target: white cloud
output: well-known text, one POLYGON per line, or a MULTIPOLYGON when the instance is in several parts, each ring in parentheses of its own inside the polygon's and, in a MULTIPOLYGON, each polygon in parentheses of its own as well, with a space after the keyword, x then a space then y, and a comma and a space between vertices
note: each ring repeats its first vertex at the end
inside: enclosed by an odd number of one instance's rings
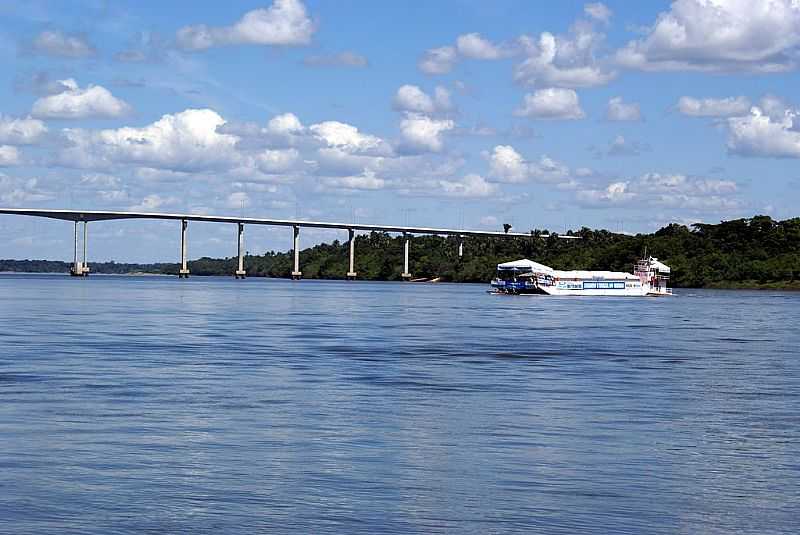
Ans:
POLYGON ((283 113, 275 116, 268 121, 267 127, 270 133, 279 134, 298 134, 302 132, 304 128, 298 117, 292 113, 283 113))
POLYGON ((684 115, 696 117, 722 117, 739 116, 747 114, 751 105, 749 99, 743 96, 731 97, 720 99, 709 98, 699 99, 687 96, 682 96, 677 103, 677 109, 684 115))
POLYGON ((584 7, 584 13, 591 18, 604 23, 608 24, 612 15, 612 11, 604 4, 600 2, 586 4, 584 7))
POLYGON ((794 68, 800 40, 800 4, 795 0, 676 0, 668 11, 660 13, 644 38, 630 42, 616 54, 617 61, 625 67, 646 70, 670 70, 780 72, 794 68))
POLYGON ((299 152, 293 148, 288 149, 266 149, 256 154, 254 158, 256 165, 260 171, 269 174, 285 172, 291 169, 299 159, 299 152))
POLYGON ((37 178, 23 178, 11 177, 4 174, 0 173, 0 202, 6 206, 20 206, 26 204, 50 200, 54 198, 54 194, 40 188, 37 178))
POLYGON ((131 113, 131 107, 125 102, 115 97, 104 87, 90 84, 82 90, 73 79, 58 81, 66 88, 63 92, 39 98, 33 105, 32 115, 41 118, 68 119, 91 118, 116 118, 131 113))
POLYGON ((480 222, 481 226, 488 227, 494 227, 498 225, 498 218, 494 216, 485 216, 480 218, 480 222))
POLYGON ((30 48, 36 53, 57 57, 70 58, 83 58, 92 56, 97 52, 84 35, 72 34, 66 34, 58 30, 47 30, 38 34, 34 39, 30 48))
POLYGON ((19 151, 16 147, 7 145, 0 145, 0 166, 12 166, 21 164, 21 159, 19 151))
POLYGON ((592 205, 597 204, 614 204, 626 202, 635 198, 635 194, 629 191, 628 183, 624 182, 616 182, 608 185, 605 189, 599 190, 595 189, 578 191, 576 195, 579 202, 592 205))
POLYGON ((493 151, 489 158, 490 168, 490 176, 504 182, 515 183, 519 183, 527 181, 529 177, 529 168, 528 164, 524 159, 512 146, 504 145, 494 146, 493 151))
POLYGON ((678 174, 647 173, 631 180, 614 182, 602 189, 587 189, 576 192, 576 199, 582 206, 593 207, 626 206, 643 208, 650 207, 666 207, 692 210, 698 212, 725 212, 742 208, 742 202, 734 196, 739 192, 736 183, 727 180, 709 179, 678 174))
POLYGON ((381 139, 375 136, 359 132, 358 128, 352 125, 336 121, 326 121, 318 124, 311 125, 309 129, 316 138, 322 141, 329 147, 337 148, 350 153, 374 150, 385 148, 385 142, 381 139))
POLYGON ((307 130, 294 113, 284 113, 272 116, 265 127, 253 122, 239 123, 225 123, 218 127, 218 133, 231 135, 237 137, 237 147, 242 150, 253 149, 258 149, 266 147, 288 147, 296 145, 304 140, 307 130))
POLYGON ((427 74, 434 75, 445 74, 451 71, 458 58, 457 50, 451 46, 446 46, 428 50, 418 62, 418 66, 421 71, 427 74))
POLYGON ((387 184, 386 180, 379 178, 373 170, 365 169, 362 174, 339 177, 324 177, 322 180, 323 185, 328 189, 336 189, 340 188, 354 190, 376 190, 383 189, 387 184))
POLYGON ((163 207, 177 204, 178 200, 174 197, 163 197, 157 194, 149 194, 144 197, 140 203, 129 208, 130 211, 147 212, 153 212, 163 207))
POLYGON ((309 44, 316 28, 301 0, 275 0, 271 7, 249 11, 237 22, 232 26, 212 27, 204 24, 184 27, 177 32, 177 41, 179 46, 187 50, 202 50, 216 46, 248 44, 253 45, 271 45, 296 46, 309 44))
POLYGON ((514 67, 514 81, 527 86, 590 87, 608 84, 617 74, 596 60, 596 52, 606 37, 596 31, 591 23, 579 21, 573 25, 570 36, 555 36, 548 32, 541 33, 537 44, 528 38, 521 39, 527 50, 527 58, 514 67))
POLYGON ((64 135, 69 145, 59 156, 59 162, 63 165, 81 167, 106 167, 115 164, 129 164, 153 168, 187 172, 228 167, 239 159, 235 150, 236 136, 218 133, 217 128, 224 124, 224 119, 211 109, 189 109, 173 115, 166 114, 157 121, 142 128, 130 127, 92 131, 77 129, 64 129, 64 135))
POLYGON ((509 56, 514 51, 505 50, 500 46, 494 44, 482 37, 477 33, 470 33, 459 36, 456 41, 456 48, 459 54, 465 58, 483 60, 494 60, 509 56))
POLYGON ((438 152, 442 150, 443 146, 442 134, 454 128, 455 124, 453 120, 436 119, 417 113, 407 113, 405 118, 401 120, 400 128, 404 146, 406 150, 415 151, 423 151, 438 152))
POLYGON ((488 157, 490 169, 489 176, 497 181, 509 183, 521 183, 533 180, 544 183, 556 183, 560 186, 571 186, 570 171, 568 167, 561 163, 554 160, 546 155, 541 156, 538 162, 529 162, 510 145, 499 145, 494 147, 493 151, 488 157))
POLYGON ((0 143, 16 145, 28 145, 37 143, 48 131, 46 125, 41 121, 30 117, 24 118, 16 118, 0 115, 0 143))
POLYGON ((360 68, 367 67, 369 63, 365 56, 349 51, 345 51, 339 53, 327 55, 313 55, 305 57, 303 62, 306 66, 315 67, 345 67, 360 68))
POLYGON ((515 45, 497 45, 486 39, 478 33, 468 33, 457 37, 455 46, 444 46, 427 50, 418 63, 419 69, 424 73, 432 75, 439 75, 449 73, 460 59, 495 60, 510 57, 519 52, 519 47, 515 45))
POLYGON ((787 108, 780 114, 768 106, 773 103, 768 100, 766 106, 754 106, 747 116, 728 118, 727 123, 729 136, 727 144, 729 152, 743 156, 789 158, 800 158, 800 122, 797 110, 787 108))
POLYGON ((441 190, 445 196, 469 198, 481 198, 491 196, 498 192, 498 186, 489 182, 484 178, 477 174, 468 174, 458 181, 446 180, 440 180, 438 183, 441 190))
POLYGON ((606 114, 606 119, 610 121, 640 121, 642 118, 639 103, 625 103, 622 98, 617 96, 610 99, 608 102, 606 114))
POLYGON ((399 110, 426 113, 432 113, 434 110, 434 100, 417 86, 408 84, 402 86, 398 89, 394 99, 394 107, 399 110))
POLYGON ((573 89, 553 88, 536 90, 533 94, 525 94, 523 105, 513 113, 518 116, 542 119, 581 119, 585 117, 585 113, 581 109, 577 93, 573 89))
POLYGON ((398 89, 393 102, 394 108, 401 111, 414 112, 428 114, 447 111, 452 108, 450 97, 450 93, 445 87, 437 86, 433 98, 415 85, 405 84, 398 89))

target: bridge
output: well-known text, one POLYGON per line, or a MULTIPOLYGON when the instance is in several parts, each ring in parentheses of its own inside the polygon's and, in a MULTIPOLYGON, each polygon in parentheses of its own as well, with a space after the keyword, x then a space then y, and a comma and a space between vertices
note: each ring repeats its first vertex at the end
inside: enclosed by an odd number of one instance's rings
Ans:
MULTIPOLYGON (((299 237, 301 228, 345 229, 348 233, 349 255, 349 269, 346 275, 348 279, 355 279, 357 275, 355 268, 355 231, 372 231, 402 234, 404 238, 404 269, 401 277, 406 280, 412 279, 409 269, 409 258, 410 240, 413 235, 430 235, 455 236, 459 238, 458 255, 463 257, 463 239, 470 236, 477 237, 513 238, 538 236, 532 231, 527 233, 403 226, 276 219, 161 213, 114 211, 88 211, 47 209, 0 208, 0 214, 21 215, 54 219, 74 222, 74 260, 70 272, 74 276, 87 276, 90 271, 87 258, 88 222, 133 219, 172 220, 180 222, 181 233, 179 278, 189 277, 187 230, 189 221, 234 224, 238 226, 238 239, 237 244, 238 262, 234 277, 241 280, 247 276, 244 266, 244 225, 292 227, 294 264, 291 277, 299 280, 302 276, 299 259, 299 237), (83 223, 83 256, 79 258, 79 223, 83 223)), ((580 239, 574 236, 556 236, 563 239, 580 239)), ((546 238, 550 236, 545 234, 537 237, 546 238)))

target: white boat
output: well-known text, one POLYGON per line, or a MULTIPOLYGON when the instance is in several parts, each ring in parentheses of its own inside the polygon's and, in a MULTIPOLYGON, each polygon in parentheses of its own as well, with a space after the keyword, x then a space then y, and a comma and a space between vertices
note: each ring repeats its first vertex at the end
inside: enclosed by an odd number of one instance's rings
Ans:
POLYGON ((672 295, 672 289, 667 286, 671 269, 656 258, 648 257, 637 262, 633 273, 605 271, 569 271, 555 270, 542 264, 526 259, 497 264, 497 275, 491 282, 492 290, 498 293, 515 294, 533 294, 575 296, 665 296, 672 295))

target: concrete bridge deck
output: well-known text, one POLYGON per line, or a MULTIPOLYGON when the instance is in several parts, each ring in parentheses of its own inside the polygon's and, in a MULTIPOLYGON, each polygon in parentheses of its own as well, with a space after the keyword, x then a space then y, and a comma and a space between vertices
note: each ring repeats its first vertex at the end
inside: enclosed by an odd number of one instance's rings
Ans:
MULTIPOLYGON (((459 256, 463 256, 463 237, 521 238, 534 236, 532 231, 528 233, 406 226, 348 223, 225 216, 143 212, 46 209, 0 208, 0 214, 21 215, 71 221, 75 224, 74 264, 71 273, 78 276, 86 276, 89 272, 87 257, 88 222, 133 219, 172 220, 181 221, 181 267, 178 275, 183 278, 189 275, 187 255, 187 229, 189 221, 236 224, 238 228, 238 268, 235 273, 236 278, 244 278, 246 274, 243 263, 243 254, 244 246, 243 237, 244 225, 286 226, 293 228, 294 269, 292 273, 293 278, 299 279, 302 275, 299 264, 299 230, 304 227, 347 230, 349 235, 350 257, 350 268, 347 274, 348 278, 355 278, 355 244, 354 237, 356 231, 400 233, 405 236, 403 279, 410 279, 409 264, 409 244, 411 235, 433 235, 456 236, 462 239, 459 243, 459 256), (78 257, 79 237, 78 223, 83 223, 83 258, 81 262, 78 257)), ((564 239, 580 239, 574 236, 557 236, 564 239)), ((550 235, 545 234, 539 238, 548 238, 550 235)))

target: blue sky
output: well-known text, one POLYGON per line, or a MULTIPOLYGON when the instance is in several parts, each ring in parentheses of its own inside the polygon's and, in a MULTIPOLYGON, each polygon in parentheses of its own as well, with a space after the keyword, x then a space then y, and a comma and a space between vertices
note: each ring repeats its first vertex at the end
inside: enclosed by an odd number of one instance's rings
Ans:
MULTIPOLYGON (((670 222, 716 221, 759 214, 782 218, 797 216, 800 146, 796 99, 800 8, 789 1, 681 0, 674 2, 401 2, 268 0, 264 2, 6 2, 0 5, 0 56, 6 68, 0 71, 0 206, 159 211, 496 229, 508 221, 518 230, 602 227, 617 231, 652 231, 670 222)), ((169 260, 177 254, 178 225, 164 222, 121 222, 91 224, 90 257, 97 260, 138 261, 169 260)), ((0 215, 0 257, 68 259, 71 249, 71 225, 0 215)), ((233 254, 235 227, 197 224, 190 227, 190 256, 233 254)), ((253 252, 291 248, 288 230, 260 228, 247 230, 247 248, 253 252)), ((346 237, 330 231, 303 231, 303 244, 346 237)))

